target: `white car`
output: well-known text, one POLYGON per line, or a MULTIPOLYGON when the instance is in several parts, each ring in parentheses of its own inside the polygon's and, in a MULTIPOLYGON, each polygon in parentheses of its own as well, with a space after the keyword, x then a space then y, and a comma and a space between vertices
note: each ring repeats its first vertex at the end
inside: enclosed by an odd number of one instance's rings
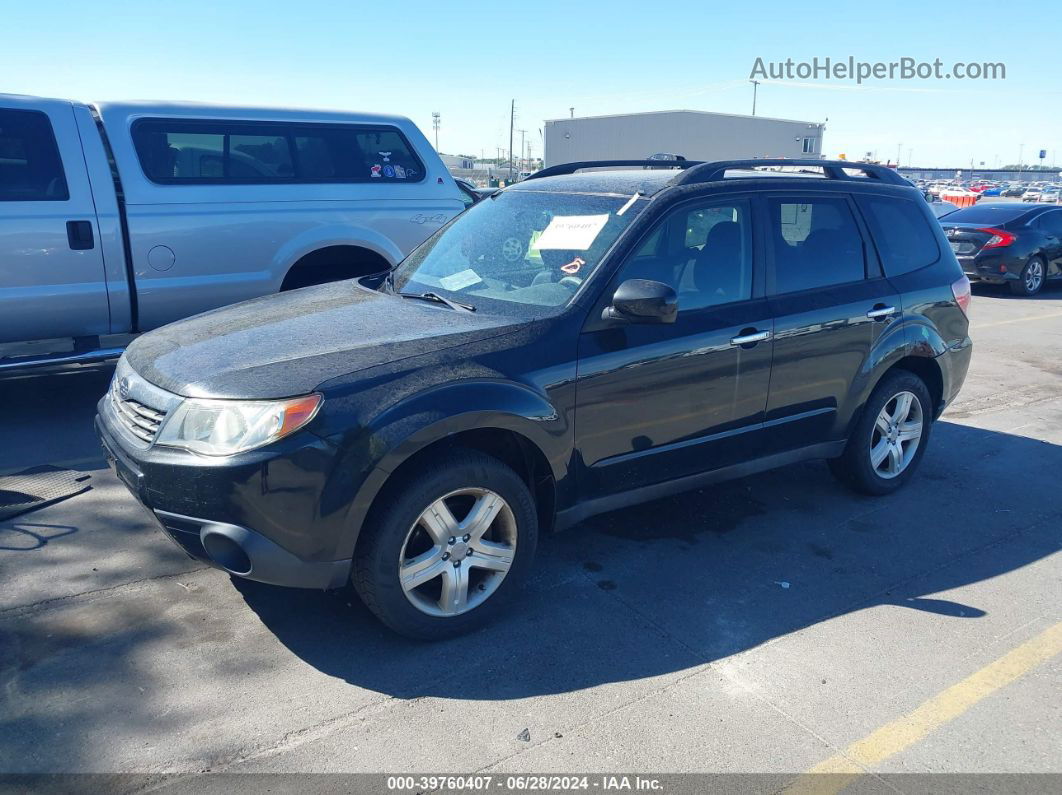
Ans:
POLYGON ((1040 195, 1038 202, 1041 203, 1050 203, 1055 204, 1059 203, 1060 195, 1059 189, 1052 189, 1048 190, 1044 190, 1040 195))
POLYGON ((1025 191, 1021 198, 1022 202, 1038 202, 1042 193, 1041 187, 1031 187, 1025 191))

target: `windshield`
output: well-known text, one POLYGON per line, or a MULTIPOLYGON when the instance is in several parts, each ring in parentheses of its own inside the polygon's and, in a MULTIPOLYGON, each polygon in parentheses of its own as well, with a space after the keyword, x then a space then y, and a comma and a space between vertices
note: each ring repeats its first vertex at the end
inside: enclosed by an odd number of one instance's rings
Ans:
POLYGON ((566 305, 586 278, 597 268, 604 254, 648 202, 628 197, 511 190, 478 203, 430 238, 399 266, 394 276, 394 290, 406 294, 434 293, 477 307, 484 304, 503 311, 566 305))

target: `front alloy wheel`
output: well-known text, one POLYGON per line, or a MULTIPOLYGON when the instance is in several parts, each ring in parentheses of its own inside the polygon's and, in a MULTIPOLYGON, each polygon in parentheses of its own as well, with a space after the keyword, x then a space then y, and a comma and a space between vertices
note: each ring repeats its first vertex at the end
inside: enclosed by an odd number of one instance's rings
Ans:
POLYGON ((352 581, 366 606, 395 631, 413 638, 432 640, 454 636, 472 630, 489 620, 521 584, 532 564, 537 541, 539 515, 526 481, 511 468, 499 460, 479 451, 456 448, 430 455, 416 463, 396 470, 361 533, 355 550, 352 581))
POLYGON ((405 595, 417 609, 431 616, 457 616, 477 607, 493 595, 508 573, 514 560, 517 542, 516 520, 507 502, 495 492, 481 488, 466 488, 449 493, 431 503, 421 514, 408 533, 399 558, 399 578, 405 595))

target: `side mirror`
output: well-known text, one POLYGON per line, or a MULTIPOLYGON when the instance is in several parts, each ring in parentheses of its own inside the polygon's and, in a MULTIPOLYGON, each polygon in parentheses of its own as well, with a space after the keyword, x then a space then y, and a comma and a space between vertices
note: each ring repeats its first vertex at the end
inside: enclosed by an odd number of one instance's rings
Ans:
POLYGON ((677 295, 674 289, 661 282, 642 279, 632 279, 624 282, 616 289, 611 304, 604 309, 602 316, 603 320, 637 323, 666 324, 675 322, 678 309, 677 295))

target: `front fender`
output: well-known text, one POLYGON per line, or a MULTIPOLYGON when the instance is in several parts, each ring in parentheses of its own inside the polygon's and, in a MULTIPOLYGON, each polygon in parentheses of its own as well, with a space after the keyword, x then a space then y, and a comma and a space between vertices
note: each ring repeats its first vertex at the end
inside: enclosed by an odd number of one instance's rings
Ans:
POLYGON ((411 396, 389 408, 352 436, 334 440, 341 448, 341 454, 322 495, 323 505, 349 501, 336 555, 340 558, 351 557, 362 526, 375 499, 396 469, 432 444, 468 430, 497 429, 519 434, 542 452, 556 481, 565 478, 573 440, 569 419, 552 404, 546 396, 525 385, 510 382, 474 380, 442 385, 411 396))

